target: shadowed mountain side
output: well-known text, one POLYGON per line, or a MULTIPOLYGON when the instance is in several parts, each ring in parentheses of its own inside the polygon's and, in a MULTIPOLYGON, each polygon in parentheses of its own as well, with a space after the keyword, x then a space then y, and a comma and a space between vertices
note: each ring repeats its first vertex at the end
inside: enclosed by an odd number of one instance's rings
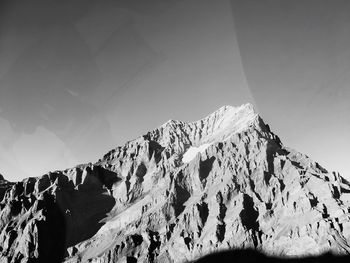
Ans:
POLYGON ((8 188, 14 184, 12 182, 8 182, 8 181, 4 179, 4 178, 0 173, 0 200, 2 200, 8 188))
POLYGON ((228 262, 295 261, 307 255, 316 257, 304 258, 305 262, 324 262, 332 255, 316 256, 328 251, 337 255, 350 255, 350 184, 338 174, 329 172, 307 156, 285 146, 256 113, 250 103, 238 107, 225 106, 201 120, 189 123, 172 120, 140 137, 110 151, 97 162, 47 174, 39 178, 30 178, 12 185, 5 185, 6 191, 0 205, 0 262, 12 263, 45 262, 58 262, 62 260, 67 263, 88 262, 158 262, 175 263, 190 262, 214 252, 219 252, 198 262, 228 262), (253 248, 257 251, 241 250, 219 253, 231 248, 253 248), (289 260, 264 255, 294 256, 289 260))
MULTIPOLYGON (((73 189, 74 185, 72 184, 65 189, 57 192, 56 195, 56 201, 59 208, 64 214, 64 218, 66 225, 65 232, 66 230, 66 246, 69 247, 89 238, 93 236, 100 228, 104 224, 101 220, 105 218, 107 213, 111 211, 115 204, 115 201, 113 197, 109 195, 108 191, 104 188, 105 184, 97 177, 92 177, 94 182, 90 183, 90 185, 83 185, 77 189, 73 189)), ((97 175, 107 171, 99 167, 100 171, 97 175)), ((108 171, 106 172, 110 173, 112 172, 108 171)))
POLYGON ((87 165, 64 171, 60 171, 47 174, 39 178, 29 178, 23 181, 8 186, 0 206, 0 239, 2 245, 0 251, 2 256, 0 261, 6 258, 7 262, 20 262, 29 258, 31 262, 61 262, 67 254, 67 248, 92 237, 103 225, 103 220, 115 205, 115 200, 110 194, 110 187, 121 179, 114 173, 102 167, 91 166, 87 165))
POLYGON ((225 251, 211 254, 203 257, 198 260, 192 262, 195 263, 209 263, 213 262, 228 263, 261 263, 265 262, 274 263, 294 263, 298 262, 305 263, 316 263, 345 262, 349 262, 350 256, 337 256, 330 253, 326 253, 319 256, 301 257, 284 257, 269 256, 262 253, 256 250, 250 249, 236 249, 238 250, 225 251))

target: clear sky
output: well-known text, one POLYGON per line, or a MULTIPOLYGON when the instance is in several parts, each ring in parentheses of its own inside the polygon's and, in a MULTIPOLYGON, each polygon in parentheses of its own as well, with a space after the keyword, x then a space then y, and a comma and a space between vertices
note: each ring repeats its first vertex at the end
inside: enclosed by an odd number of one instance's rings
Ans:
POLYGON ((7 0, 0 3, 0 172, 9 180, 18 180, 28 176, 38 176, 51 170, 67 168, 80 163, 97 161, 107 151, 156 127, 170 119, 193 121, 205 116, 223 105, 237 105, 252 102, 263 118, 280 137, 285 144, 307 154, 329 170, 338 170, 345 176, 350 176, 347 164, 348 159, 350 120, 349 92, 350 74, 350 21, 348 17, 350 6, 347 1, 338 1, 230 0, 149 0, 84 1, 52 0, 13 1, 7 0))

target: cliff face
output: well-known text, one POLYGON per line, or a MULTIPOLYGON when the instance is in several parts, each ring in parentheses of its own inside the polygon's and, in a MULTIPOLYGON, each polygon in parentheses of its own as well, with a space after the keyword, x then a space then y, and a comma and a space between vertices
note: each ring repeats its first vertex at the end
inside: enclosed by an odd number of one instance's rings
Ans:
POLYGON ((284 146, 278 138, 254 111, 250 104, 235 108, 227 105, 202 120, 191 123, 169 121, 160 127, 111 151, 95 164, 88 164, 11 184, 3 180, 0 184, 0 231, 0 262, 184 262, 194 260, 211 252, 234 248, 256 248, 268 254, 279 255, 316 255, 326 251, 342 254, 350 252, 350 221, 349 212, 350 184, 336 173, 330 173, 305 155, 284 146))

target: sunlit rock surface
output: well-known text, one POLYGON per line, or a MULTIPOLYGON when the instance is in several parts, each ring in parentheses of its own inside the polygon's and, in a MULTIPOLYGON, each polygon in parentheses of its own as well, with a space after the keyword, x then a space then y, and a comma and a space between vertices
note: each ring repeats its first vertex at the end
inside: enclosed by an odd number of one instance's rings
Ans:
POLYGON ((254 111, 250 103, 239 107, 225 106, 202 120, 190 123, 172 120, 138 138, 112 150, 96 163, 83 165, 62 171, 56 171, 37 178, 29 178, 13 184, 0 177, 0 262, 163 262, 183 262, 195 260, 212 252, 237 248, 255 248, 267 254, 281 256, 295 256, 316 255, 328 251, 338 254, 350 253, 350 184, 337 173, 329 172, 305 155, 283 145, 280 140, 254 111))

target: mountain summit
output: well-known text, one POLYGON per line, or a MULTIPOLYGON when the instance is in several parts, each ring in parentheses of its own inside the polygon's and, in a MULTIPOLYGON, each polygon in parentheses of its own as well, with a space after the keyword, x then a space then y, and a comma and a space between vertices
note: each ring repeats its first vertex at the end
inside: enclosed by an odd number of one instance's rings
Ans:
POLYGON ((142 136, 110 151, 97 162, 82 165, 62 171, 55 171, 36 178, 29 178, 14 184, 4 183, 0 208, 0 262, 7 262, 165 262, 186 262, 195 260, 212 252, 230 249, 257 249, 269 255, 284 256, 317 255, 328 251, 339 254, 350 253, 350 184, 338 174, 329 172, 307 156, 285 146, 248 103, 239 107, 225 106, 201 120, 189 123, 171 120, 142 136))

